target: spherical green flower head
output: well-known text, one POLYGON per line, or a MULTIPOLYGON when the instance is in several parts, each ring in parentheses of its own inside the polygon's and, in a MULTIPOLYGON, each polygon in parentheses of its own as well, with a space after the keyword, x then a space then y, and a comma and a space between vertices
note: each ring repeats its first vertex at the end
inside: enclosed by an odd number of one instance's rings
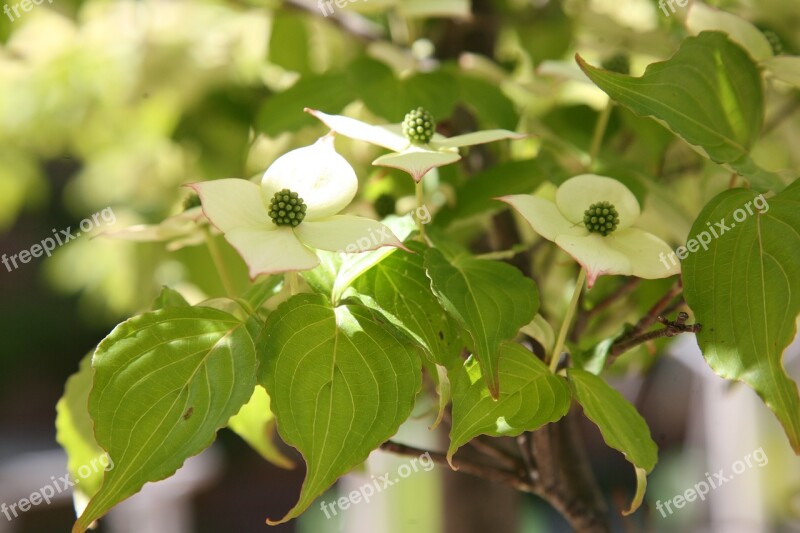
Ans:
POLYGON ((781 55, 783 52, 783 47, 782 42, 780 38, 774 31, 770 30, 761 31, 768 41, 771 47, 774 55, 781 55))
POLYGON ((396 213, 396 198, 392 195, 384 193, 377 198, 374 203, 374 208, 379 217, 383 218, 396 213))
POLYGON ((614 205, 606 201, 591 204, 584 214, 584 222, 586 229, 593 233, 599 233, 603 236, 607 236, 616 230, 619 223, 619 215, 614 205))
POLYGON ((297 193, 293 192, 288 189, 284 189, 274 194, 273 198, 270 200, 269 215, 275 225, 282 226, 288 226, 295 227, 299 225, 305 217, 307 207, 303 199, 299 197, 297 193))
POLYGON ((415 144, 426 144, 430 142, 433 137, 435 130, 435 123, 431 114, 423 108, 421 107, 411 111, 406 115, 402 126, 404 135, 411 142, 415 144))
POLYGON ((630 73, 630 60, 628 55, 623 53, 617 53, 604 61, 601 66, 606 70, 627 75, 630 73))
POLYGON ((193 193, 184 199, 183 206, 183 210, 186 211, 193 208, 201 206, 201 202, 200 198, 197 194, 193 193))

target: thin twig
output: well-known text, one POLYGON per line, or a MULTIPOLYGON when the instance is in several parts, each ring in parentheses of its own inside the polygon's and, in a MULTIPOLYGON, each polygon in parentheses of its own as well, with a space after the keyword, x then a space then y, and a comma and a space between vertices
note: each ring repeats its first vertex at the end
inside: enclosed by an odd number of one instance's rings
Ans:
POLYGON ((659 320, 658 318, 675 298, 682 292, 682 282, 679 280, 656 302, 642 319, 633 327, 631 331, 618 340, 618 342, 632 338, 639 335, 648 329, 659 320))
POLYGON ((688 319, 688 314, 684 312, 680 312, 676 321, 672 322, 662 316, 658 316, 656 320, 665 325, 665 328, 635 336, 635 337, 616 342, 611 348, 609 362, 612 357, 616 357, 638 345, 658 338, 671 337, 684 333, 696 333, 702 330, 702 324, 696 324, 688 325, 684 322, 688 319))

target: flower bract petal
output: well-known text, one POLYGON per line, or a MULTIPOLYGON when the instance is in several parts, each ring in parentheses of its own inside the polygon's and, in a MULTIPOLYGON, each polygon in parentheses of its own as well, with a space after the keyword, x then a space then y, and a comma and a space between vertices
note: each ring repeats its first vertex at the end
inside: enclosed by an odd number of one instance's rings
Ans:
POLYGON ((627 256, 631 264, 632 269, 631 274, 644 279, 658 279, 668 277, 680 273, 680 265, 675 257, 674 253, 667 243, 649 232, 636 228, 627 228, 606 237, 606 243, 627 256), (669 258, 671 256, 675 259, 674 265, 669 258))
POLYGON ((246 180, 232 178, 196 183, 189 186, 198 194, 202 202, 202 210, 213 225, 221 231, 226 233, 234 229, 245 227, 264 227, 271 230, 274 226, 270 219, 258 185, 246 180))
POLYGON ((380 146, 396 152, 404 151, 411 144, 402 133, 402 128, 398 124, 399 132, 384 126, 371 125, 352 118, 338 115, 329 115, 316 110, 306 108, 306 112, 316 117, 336 133, 352 139, 363 141, 380 146))
POLYGON ((442 152, 430 150, 419 147, 412 147, 403 152, 388 154, 380 157, 373 162, 373 165, 383 166, 400 169, 411 175, 414 180, 418 182, 433 168, 439 167, 454 163, 460 160, 461 156, 455 152, 442 152))
POLYGON ((551 241, 555 240, 556 236, 563 234, 576 236, 587 235, 588 231, 581 225, 571 222, 564 217, 553 202, 533 195, 521 194, 505 196, 498 199, 507 203, 516 209, 539 235, 551 241))
POLYGON ((295 235, 305 244, 314 248, 323 250, 354 253, 372 250, 385 246, 404 247, 402 243, 392 232, 388 227, 377 221, 362 217, 343 215, 338 215, 323 220, 312 222, 304 222, 294 229, 295 235))
POLYGON ((570 222, 582 224, 585 211, 594 203, 606 200, 615 206, 619 217, 618 231, 630 226, 640 217, 640 207, 636 198, 630 190, 617 180, 607 177, 588 174, 584 174, 569 179, 559 186, 556 193, 556 204, 559 210, 570 222))
POLYGON ((587 272, 587 287, 591 288, 599 276, 616 274, 625 275, 630 275, 634 272, 631 263, 627 256, 609 243, 614 239, 614 235, 604 237, 595 233, 583 236, 565 235, 558 235, 555 241, 557 245, 572 256, 587 272))
POLYGON ((299 194, 307 206, 305 221, 322 219, 336 214, 346 207, 354 199, 358 185, 358 180, 352 166, 334 150, 334 140, 332 136, 327 136, 320 139, 313 145, 293 150, 280 157, 266 170, 261 183, 262 194, 261 201, 269 201, 276 192, 287 189, 299 194))
POLYGON ((313 269, 319 264, 319 260, 315 253, 301 243, 289 227, 272 230, 241 227, 225 233, 225 238, 239 253, 243 258, 248 266, 250 277, 254 278, 261 274, 272 274, 285 272, 302 271, 313 269))
POLYGON ((469 133, 439 140, 435 139, 430 143, 432 148, 454 148, 470 146, 488 143, 506 139, 523 139, 528 137, 528 135, 501 129, 488 130, 469 133))

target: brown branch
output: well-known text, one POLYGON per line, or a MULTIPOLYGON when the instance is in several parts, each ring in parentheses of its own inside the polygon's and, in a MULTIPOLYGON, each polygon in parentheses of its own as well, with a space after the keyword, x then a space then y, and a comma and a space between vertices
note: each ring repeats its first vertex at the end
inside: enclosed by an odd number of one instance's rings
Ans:
MULTIPOLYGON (((539 489, 528 480, 517 473, 461 458, 454 458, 452 462, 454 467, 462 472, 508 485, 519 491, 537 494, 539 489)), ((387 441, 379 447, 383 450, 400 455, 416 457, 427 454, 435 464, 450 466, 444 453, 426 450, 391 441, 387 441)))
POLYGON ((684 312, 680 312, 675 322, 671 322, 662 316, 657 316, 657 321, 665 325, 663 329, 642 334, 632 338, 627 338, 624 340, 619 340, 613 344, 610 351, 610 355, 606 364, 607 366, 611 364, 615 358, 636 346, 654 339, 667 337, 668 338, 684 333, 696 333, 702 330, 702 324, 696 324, 688 325, 684 323, 688 318, 688 314, 684 312))
POLYGON ((674 298, 678 296, 682 291, 682 282, 679 280, 656 302, 642 319, 626 334, 616 342, 621 342, 639 335, 648 329, 658 321, 658 318, 670 304, 674 298))
MULTIPOLYGON (((579 338, 584 331, 591 319, 614 304, 624 297, 631 293, 641 282, 641 278, 632 277, 627 281, 615 292, 596 304, 592 309, 584 311, 580 311, 577 317, 571 333, 570 338, 574 341, 579 338)), ((583 292, 582 298, 587 293, 583 292)))

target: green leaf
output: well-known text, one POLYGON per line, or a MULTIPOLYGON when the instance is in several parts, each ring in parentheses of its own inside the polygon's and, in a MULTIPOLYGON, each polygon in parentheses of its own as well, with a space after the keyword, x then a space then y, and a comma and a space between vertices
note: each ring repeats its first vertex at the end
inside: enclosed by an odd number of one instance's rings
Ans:
POLYGON ((245 301, 252 311, 258 311, 269 299, 278 293, 283 280, 283 276, 270 276, 265 280, 254 283, 242 294, 242 300, 245 301))
POLYGON ((651 472, 658 460, 656 444, 652 439, 646 422, 637 411, 624 397, 601 378, 585 370, 572 368, 566 372, 576 399, 582 405, 585 415, 597 425, 607 445, 621 452, 634 467, 637 478, 637 489, 630 509, 624 512, 625 515, 633 513, 640 505, 646 489, 646 474, 651 472))
POLYGON ((259 130, 269 136, 275 137, 284 133, 297 131, 303 127, 313 125, 317 122, 315 118, 303 111, 307 107, 324 110, 331 113, 340 112, 353 98, 353 94, 350 89, 348 78, 345 74, 337 73, 327 73, 322 75, 312 75, 302 78, 290 88, 268 98, 260 108, 256 123, 259 130))
POLYGON ((75 486, 74 490, 79 491, 88 499, 96 494, 103 482, 104 468, 93 469, 88 476, 79 475, 78 471, 84 466, 89 466, 100 457, 105 456, 105 452, 96 442, 93 423, 89 415, 88 404, 94 371, 91 366, 92 353, 89 353, 81 360, 79 370, 66 381, 64 394, 56 405, 56 439, 68 455, 68 470, 73 480, 80 480, 80 484, 75 486))
POLYGON ((511 194, 530 194, 540 185, 549 178, 553 178, 555 173, 550 173, 550 169, 543 168, 540 158, 527 160, 515 161, 498 164, 474 176, 457 190, 457 202, 454 207, 446 206, 436 215, 436 224, 444 226, 450 224, 453 220, 477 215, 487 211, 504 209, 505 205, 501 202, 492 200, 496 197, 511 194))
POLYGON ((151 309, 152 311, 170 307, 188 307, 190 305, 182 295, 177 291, 168 287, 164 286, 159 295, 154 302, 151 309))
MULTIPOLYGON (((374 59, 363 57, 353 61, 348 69, 352 88, 370 111, 388 121, 396 123, 402 122, 407 112, 420 106, 428 110, 436 119, 441 120, 450 116, 459 98, 459 92, 452 89, 457 85, 456 79, 449 73, 439 71, 416 74, 398 79, 389 67, 374 59)), ((335 110, 308 104, 308 106, 329 113, 335 110)))
POLYGON ((263 457, 271 463, 282 468, 291 469, 295 467, 294 462, 283 454, 274 443, 276 424, 275 418, 270 409, 270 399, 265 389, 257 385, 251 398, 234 417, 229 420, 228 428, 236 433, 263 457))
POLYGON ((752 180, 753 185, 762 188, 782 188, 780 178, 755 166, 748 154, 759 136, 764 116, 763 82, 758 67, 743 48, 719 32, 703 32, 699 36, 687 38, 677 53, 669 60, 652 64, 647 69, 643 76, 636 78, 592 67, 577 55, 576 60, 589 78, 613 99, 640 115, 654 118, 715 162, 726 165, 752 180))
POLYGON ((463 103, 473 109, 475 113, 482 123, 513 130, 517 127, 518 119, 517 112, 512 101, 507 97, 497 85, 483 79, 463 73, 458 73, 458 85, 461 92, 461 99, 463 103))
POLYGON ((254 344, 245 325, 227 313, 205 307, 180 307, 164 309, 135 317, 117 326, 97 348, 92 363, 95 370, 94 385, 89 398, 89 412, 94 422, 97 441, 109 454, 115 466, 106 473, 103 485, 75 524, 73 533, 82 533, 113 506, 139 491, 146 482, 161 480, 171 476, 187 458, 199 453, 213 442, 216 434, 252 395, 256 382, 257 361, 254 344))
POLYGON ((422 346, 432 362, 449 368, 458 363, 462 345, 458 329, 453 319, 449 317, 431 291, 430 282, 426 275, 424 264, 424 254, 426 247, 419 243, 411 242, 407 245, 414 253, 397 252, 390 255, 357 279, 353 286, 355 293, 363 303, 379 311, 391 322, 422 346))
POLYGON ((740 189, 725 191, 710 202, 700 214, 690 233, 698 240, 709 241, 707 250, 701 248, 689 255, 682 265, 685 298, 703 328, 696 338, 707 362, 715 372, 726 379, 743 381, 755 390, 779 419, 796 453, 800 454, 800 400, 796 383, 788 376, 782 364, 782 353, 797 334, 796 321, 800 308, 800 181, 796 181, 785 190, 767 201, 751 191, 740 189), (715 239, 710 232, 712 227, 719 237, 715 239))
POLYGON ((516 436, 525 431, 532 431, 548 423, 557 421, 568 412, 572 400, 567 382, 560 376, 554 375, 545 364, 532 353, 518 344, 506 342, 500 346, 499 373, 501 391, 498 401, 492 398, 481 373, 480 367, 472 356, 462 367, 452 371, 450 375, 452 384, 452 424, 450 434, 450 444, 447 455, 449 461, 458 449, 478 435, 503 436, 516 436))
POLYGON ((310 57, 310 39, 307 16, 276 10, 271 26, 269 49, 269 61, 286 69, 304 74, 311 72, 310 57))
MULTIPOLYGON (((359 253, 347 254, 343 259, 332 288, 332 301, 338 303, 345 292, 361 275, 383 260, 388 256, 392 255, 399 249, 390 247, 383 247, 376 250, 359 253)), ((381 221, 404 243, 417 228, 416 223, 411 215, 399 216, 392 215, 381 221)))
POLYGON ((303 294, 293 297, 271 314, 266 325, 264 359, 261 370, 261 383, 269 393, 281 436, 286 443, 298 449, 306 461, 307 471, 298 502, 281 520, 269 524, 282 523, 297 517, 340 476, 365 460, 371 451, 390 438, 410 414, 421 383, 421 363, 416 347, 396 333, 393 328, 363 306, 349 305, 331 308, 322 295, 303 294))
POLYGON ((469 348, 478 360, 492 397, 498 398, 500 390, 498 367, 500 344, 516 336, 520 329, 532 320, 539 308, 538 290, 534 282, 513 266, 503 263, 472 258, 465 254, 453 259, 451 264, 438 249, 429 249, 425 255, 425 266, 435 294, 443 306, 465 330, 469 348))

